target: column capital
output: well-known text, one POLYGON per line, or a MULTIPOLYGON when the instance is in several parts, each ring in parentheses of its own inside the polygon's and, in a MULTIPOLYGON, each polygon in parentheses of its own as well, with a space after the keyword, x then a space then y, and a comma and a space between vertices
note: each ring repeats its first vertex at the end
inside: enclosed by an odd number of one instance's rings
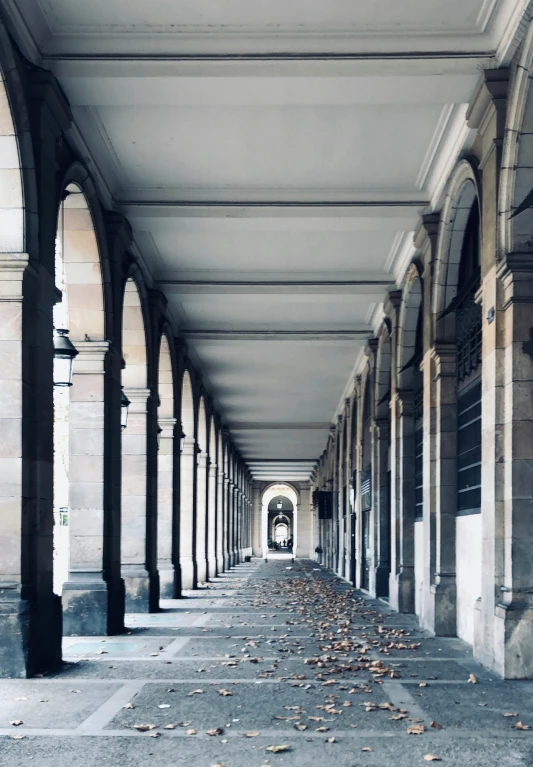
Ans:
POLYGON ((161 439, 173 439, 174 435, 174 430, 177 423, 177 419, 172 417, 163 417, 158 419, 158 425, 161 430, 161 439))
POLYGON ((436 378, 438 379, 442 377, 456 377, 456 345, 453 343, 444 343, 436 343, 430 351, 430 357, 434 362, 436 369, 436 378))
POLYGON ((22 283, 25 270, 29 263, 29 255, 26 253, 0 253, 0 301, 21 301, 23 297, 23 292, 22 283))
POLYGON ((71 339, 78 353, 75 363, 74 375, 93 374, 100 374, 104 372, 104 365, 105 359, 110 347, 109 341, 83 341, 71 339))
POLYGON ((151 394, 151 390, 147 388, 128 387, 124 387, 124 392, 130 401, 130 414, 142 414, 146 412, 147 408, 147 401, 151 394))

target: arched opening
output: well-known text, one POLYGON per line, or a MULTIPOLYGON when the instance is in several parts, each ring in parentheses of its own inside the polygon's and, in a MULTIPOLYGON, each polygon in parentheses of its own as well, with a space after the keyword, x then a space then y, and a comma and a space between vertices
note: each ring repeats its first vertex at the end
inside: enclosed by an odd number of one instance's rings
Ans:
POLYGON ((391 554, 391 414, 390 404, 392 387, 391 352, 391 343, 388 327, 383 327, 378 351, 377 368, 375 419, 375 458, 377 462, 376 473, 377 487, 375 497, 375 548, 377 555, 375 575, 375 591, 377 596, 389 597, 389 589, 391 554))
POLYGON ((357 419, 358 415, 357 400, 354 396, 351 411, 350 444, 350 454, 349 458, 350 474, 350 490, 349 494, 350 502, 350 568, 349 577, 350 581, 354 587, 356 586, 357 572, 357 538, 356 534, 357 528, 356 505, 357 471, 357 419))
POLYGON ((124 364, 122 383, 125 394, 130 402, 127 425, 122 434, 122 466, 121 499, 122 520, 121 531, 121 553, 122 571, 126 592, 126 612, 146 612, 158 608, 157 599, 153 592, 154 575, 150 570, 149 548, 153 531, 148 510, 149 497, 147 471, 147 424, 149 391, 147 387, 148 374, 145 324, 139 290, 134 280, 130 277, 125 284, 122 318, 122 353, 124 364))
POLYGON ((218 572, 217 563, 217 545, 219 530, 217 512, 217 507, 219 502, 218 493, 218 474, 220 467, 218 452, 218 432, 212 415, 208 424, 209 443, 208 453, 209 457, 208 478, 208 494, 207 505, 208 509, 207 534, 207 573, 208 579, 215 578, 218 572))
POLYGON ((199 400, 196 447, 196 549, 197 583, 205 583, 207 579, 207 549, 208 539, 207 510, 208 454, 207 418, 205 400, 203 396, 199 400))
POLYGON ((414 528, 414 550, 415 613, 420 616, 424 576, 424 567, 423 548, 424 544, 423 529, 424 487, 424 430, 423 425, 424 403, 424 382, 421 367, 423 359, 423 306, 421 300, 418 310, 414 351, 412 384, 413 388, 414 450, 415 455, 414 468, 415 511, 414 528))
POLYGON ((364 392, 362 417, 363 421, 361 489, 361 588, 368 590, 370 586, 370 570, 372 558, 371 525, 372 497, 372 418, 371 395, 370 376, 367 375, 364 392))
POLYGON ((475 603, 481 594, 481 484, 482 390, 481 372, 482 360, 482 311, 476 297, 481 284, 480 253, 480 215, 478 202, 475 198, 469 213, 462 243, 458 274, 458 287, 453 306, 455 316, 456 338, 457 410, 457 491, 456 548, 457 630, 457 635, 472 644, 474 639, 474 615, 475 603))
POLYGON ((180 589, 192 589, 195 582, 195 551, 194 547, 196 540, 194 525, 194 476, 196 457, 195 423, 194 400, 191 376, 188 370, 184 371, 182 382, 181 399, 181 425, 182 433, 180 451, 180 548, 179 556, 180 572, 180 589))
POLYGON ((287 553, 291 553, 294 524, 294 508, 290 499, 282 494, 279 494, 270 500, 268 507, 268 530, 269 536, 268 545, 269 551, 284 551, 287 553))
POLYGON ((173 564, 174 560, 175 535, 174 524, 174 445, 176 421, 174 407, 173 372, 169 342, 167 336, 163 335, 160 343, 158 373, 158 390, 159 396, 158 419, 157 503, 157 558, 161 598, 173 598, 178 595, 175 569, 173 564))
POLYGON ((297 524, 299 497, 295 489, 290 485, 283 483, 271 485, 263 490, 262 497, 262 522, 263 556, 266 562, 269 558, 278 558, 293 559, 297 548, 297 524), (283 524, 286 528, 287 537, 281 538, 281 542, 287 545, 279 546, 277 542, 277 528, 283 524))
MULTIPOLYGON (((106 339, 104 297, 100 250, 87 197, 79 183, 71 182, 64 188, 58 212, 55 257, 55 282, 62 299, 53 308, 55 343, 69 336, 78 356, 72 361, 71 386, 68 380, 67 364, 56 359, 54 395, 54 592, 62 596, 64 617, 63 628, 65 634, 105 634, 119 618, 111 615, 106 592, 114 592, 111 544, 108 532, 110 511, 105 488, 105 440, 106 396, 105 360, 109 345, 106 339)), ((86 172, 73 169, 73 175, 86 172)))

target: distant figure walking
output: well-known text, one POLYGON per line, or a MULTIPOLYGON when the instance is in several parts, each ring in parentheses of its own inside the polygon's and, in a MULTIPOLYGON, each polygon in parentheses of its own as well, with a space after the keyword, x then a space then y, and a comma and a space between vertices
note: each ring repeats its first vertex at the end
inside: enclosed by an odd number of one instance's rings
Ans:
POLYGON ((292 537, 288 539, 287 544, 289 551, 292 553, 293 544, 293 540, 292 537))

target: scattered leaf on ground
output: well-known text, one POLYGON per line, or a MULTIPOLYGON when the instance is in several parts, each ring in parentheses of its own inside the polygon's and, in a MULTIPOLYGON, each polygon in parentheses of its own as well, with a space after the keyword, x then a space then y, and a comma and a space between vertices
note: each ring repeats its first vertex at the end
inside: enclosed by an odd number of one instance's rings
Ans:
POLYGON ((251 738, 259 736, 261 734, 257 731, 250 731, 245 733, 244 732, 244 737, 251 738))
POLYGON ((224 730, 220 727, 216 728, 214 728, 207 731, 207 734, 211 736, 217 736, 223 734, 224 730))
POLYGON ((513 728, 517 730, 529 730, 532 728, 528 725, 526 725, 519 721, 513 725, 513 728))
POLYGON ((289 745, 274 745, 266 747, 266 750, 270 752, 277 753, 286 752, 291 750, 291 746, 289 745))
POLYGON ((440 757, 431 754, 427 754, 424 756, 424 760, 427 761, 441 761, 440 757))
POLYGON ((10 724, 14 726, 18 726, 24 723, 23 722, 22 720, 13 720, 9 722, 11 723, 10 724))
POLYGON ((430 726, 432 728, 438 730, 442 730, 443 728, 444 727, 435 721, 431 721, 430 726))
POLYGON ((474 684, 478 681, 476 676, 472 673, 469 676, 468 682, 474 684))

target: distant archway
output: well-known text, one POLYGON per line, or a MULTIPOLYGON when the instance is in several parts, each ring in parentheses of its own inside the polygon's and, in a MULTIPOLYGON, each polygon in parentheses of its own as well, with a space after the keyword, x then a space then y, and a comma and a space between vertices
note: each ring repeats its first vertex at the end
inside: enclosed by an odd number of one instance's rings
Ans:
POLYGON ((197 582, 202 583, 207 581, 207 492, 208 470, 208 443, 207 418, 205 398, 201 395, 198 410, 197 441, 196 482, 196 552, 197 582))
POLYGON ((172 361, 168 337, 164 334, 161 338, 159 354, 158 377, 159 404, 158 411, 158 455, 157 478, 157 558, 161 598, 171 598, 177 596, 177 586, 173 562, 173 553, 175 537, 174 522, 174 447, 176 420, 174 412, 174 397, 172 361))
MULTIPOLYGON (((296 556, 298 543, 298 518, 299 494, 293 486, 287 483, 273 483, 263 490, 261 499, 262 501, 262 540, 263 556, 265 560, 268 559, 269 543, 269 506, 274 499, 282 498, 282 504, 285 503, 287 511, 292 506, 293 522, 292 532, 293 546, 293 556, 296 556)), ((278 510, 276 502, 276 512, 278 510)))

